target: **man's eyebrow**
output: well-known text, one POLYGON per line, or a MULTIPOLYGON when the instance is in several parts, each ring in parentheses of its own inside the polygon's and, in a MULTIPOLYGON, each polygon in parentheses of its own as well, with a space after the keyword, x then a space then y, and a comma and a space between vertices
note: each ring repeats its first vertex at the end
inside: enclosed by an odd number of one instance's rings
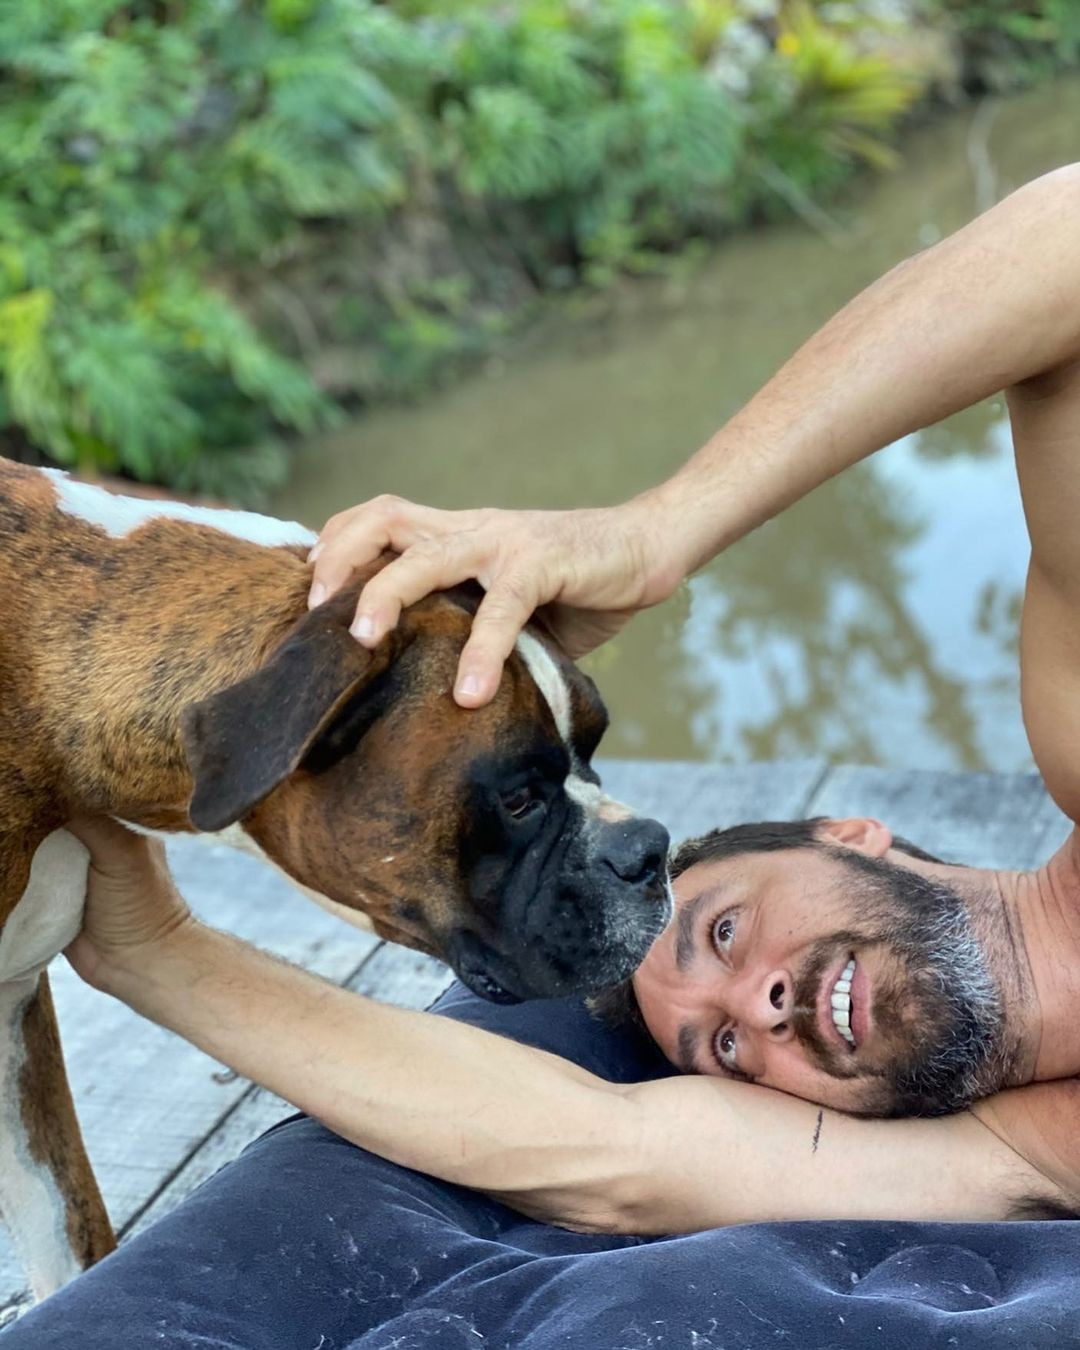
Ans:
POLYGON ((695 922, 702 908, 714 899, 721 887, 710 887, 700 893, 678 910, 676 918, 675 945, 675 963, 677 971, 682 972, 690 965, 695 953, 696 943, 694 932, 695 922))
POLYGON ((679 1029, 677 1036, 677 1065, 682 1072, 688 1074, 698 1072, 696 1065, 696 1054, 698 1039, 698 1033, 697 1028, 690 1024, 682 1024, 679 1029))

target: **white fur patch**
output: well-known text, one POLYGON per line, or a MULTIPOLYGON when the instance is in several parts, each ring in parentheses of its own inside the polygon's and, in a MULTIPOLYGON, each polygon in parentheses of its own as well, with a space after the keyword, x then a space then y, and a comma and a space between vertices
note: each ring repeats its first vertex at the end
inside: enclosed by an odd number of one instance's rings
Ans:
POLYGON ((78 482, 61 470, 41 469, 54 485, 59 509, 103 530, 113 538, 124 538, 154 519, 169 518, 209 527, 237 538, 270 547, 293 545, 308 547, 314 544, 316 537, 309 529, 295 522, 286 522, 254 513, 194 506, 184 503, 120 496, 94 485, 78 482))
POLYGON ((85 847, 67 831, 57 830, 44 840, 34 855, 29 880, 23 895, 5 922, 0 937, 0 981, 5 982, 35 976, 78 935, 82 923, 89 855, 85 847))
POLYGON ((523 633, 517 638, 516 647, 535 683, 548 704, 560 735, 572 754, 571 731, 571 708, 569 688, 553 656, 541 642, 530 634, 523 633))
POLYGON ((36 990, 38 975, 0 984, 0 1210, 10 1231, 15 1252, 28 1275, 36 1299, 41 1300, 76 1276, 80 1269, 67 1240, 65 1202, 49 1169, 32 1157, 22 1118, 18 1082, 26 1055, 21 1022, 26 1003, 36 990))
MULTIPOLYGON (((535 683, 551 709, 558 730, 575 766, 578 762, 572 741, 571 703, 569 687, 554 657, 542 643, 530 634, 522 633, 517 640, 517 649, 535 683)), ((628 807, 603 793, 599 786, 572 772, 565 781, 565 790, 568 797, 583 808, 587 818, 613 824, 633 817, 635 813, 628 807)))
POLYGON ((593 816, 607 823, 616 823, 636 817, 634 811, 628 806, 604 793, 599 785, 572 774, 565 780, 565 790, 568 797, 580 805, 588 815, 593 816))
POLYGON ((26 1055, 22 1032, 23 1010, 36 989, 40 972, 78 933, 82 922, 89 855, 84 845, 63 829, 46 837, 34 855, 27 887, 5 922, 0 939, 0 1206, 18 1257, 28 1275, 36 1298, 42 1299, 80 1273, 67 1238, 65 1202, 49 1169, 32 1157, 22 1118, 18 1081, 26 1055))

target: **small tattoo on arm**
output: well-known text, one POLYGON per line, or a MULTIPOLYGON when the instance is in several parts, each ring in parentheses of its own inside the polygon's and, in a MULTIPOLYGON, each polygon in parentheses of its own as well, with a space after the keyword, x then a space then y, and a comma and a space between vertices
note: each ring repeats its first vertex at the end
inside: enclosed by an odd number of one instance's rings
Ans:
POLYGON ((819 1110, 817 1117, 816 1124, 812 1140, 812 1154, 817 1152, 823 1121, 823 1110, 819 1110))

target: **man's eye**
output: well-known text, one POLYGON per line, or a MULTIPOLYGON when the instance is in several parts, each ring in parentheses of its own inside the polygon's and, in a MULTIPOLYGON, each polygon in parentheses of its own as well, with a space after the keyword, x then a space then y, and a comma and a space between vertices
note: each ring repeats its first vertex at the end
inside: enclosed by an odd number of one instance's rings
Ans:
POLYGON ((734 938, 735 928, 734 918, 730 916, 724 916, 717 920, 713 928, 713 943, 718 953, 727 953, 734 938))
POLYGON ((727 1029, 718 1035, 717 1042, 718 1057, 727 1068, 735 1069, 736 1036, 733 1030, 727 1029))

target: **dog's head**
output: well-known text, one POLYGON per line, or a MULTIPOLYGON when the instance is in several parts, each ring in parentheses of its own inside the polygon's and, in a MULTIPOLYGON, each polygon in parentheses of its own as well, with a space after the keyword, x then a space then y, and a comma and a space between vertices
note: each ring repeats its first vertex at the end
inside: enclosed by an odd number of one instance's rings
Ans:
POLYGON ((474 992, 504 1001, 596 991, 628 976, 670 917, 665 870, 668 835, 659 823, 637 817, 602 794, 589 762, 608 720, 595 686, 532 626, 518 641, 494 701, 482 710, 462 711, 452 699, 452 680, 479 594, 466 587, 431 597, 405 612, 396 630, 373 652, 363 649, 347 632, 358 590, 354 586, 305 616, 259 671, 188 708, 181 725, 194 785, 189 817, 198 830, 216 831, 238 822, 269 856, 301 884, 348 908, 367 913, 380 935, 441 955, 474 992))

